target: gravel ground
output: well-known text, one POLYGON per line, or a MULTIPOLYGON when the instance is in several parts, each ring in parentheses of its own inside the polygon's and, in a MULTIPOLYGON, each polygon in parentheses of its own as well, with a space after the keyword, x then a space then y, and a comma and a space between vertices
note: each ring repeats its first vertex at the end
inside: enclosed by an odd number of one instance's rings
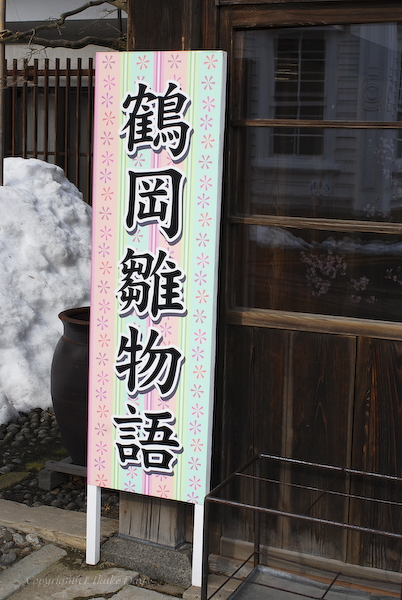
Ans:
MULTIPOLYGON (((53 409, 43 410, 38 408, 27 414, 20 414, 19 418, 6 424, 0 425, 0 498, 15 501, 31 506, 47 505, 69 510, 86 512, 86 479, 75 476, 67 476, 67 481, 51 491, 39 488, 38 474, 44 467, 47 460, 60 460, 68 456, 62 442, 53 409)), ((9 528, 0 528, 0 565, 2 569, 39 547, 43 543, 36 537, 25 536, 9 528)), ((119 493, 111 490, 102 489, 102 515, 118 519, 119 493)))
POLYGON ((0 572, 26 556, 44 545, 42 540, 35 534, 23 534, 11 528, 0 528, 0 572))

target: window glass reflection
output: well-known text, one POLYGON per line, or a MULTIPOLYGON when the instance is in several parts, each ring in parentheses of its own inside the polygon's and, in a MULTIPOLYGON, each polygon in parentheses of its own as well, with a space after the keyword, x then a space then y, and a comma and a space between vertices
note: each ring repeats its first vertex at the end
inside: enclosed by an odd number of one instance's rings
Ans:
MULTIPOLYGON (((294 156, 289 154, 277 155, 272 151, 276 128, 256 127, 238 127, 235 132, 236 166, 237 183, 236 188, 237 212, 241 214, 252 214, 349 219, 372 221, 399 222, 402 216, 402 158, 398 158, 398 131, 389 129, 323 129, 324 154, 319 156, 294 156)), ((311 135, 316 135, 317 130, 313 130, 311 135)))
POLYGON ((398 23, 382 23, 271 30, 250 30, 237 32, 235 40, 236 58, 239 68, 241 89, 246 91, 240 111, 240 118, 272 118, 346 120, 397 121, 401 109, 401 65, 402 29, 398 23))
POLYGON ((238 276, 235 294, 235 305, 244 307, 270 309, 397 321, 402 321, 402 242, 400 236, 362 233, 321 232, 312 230, 300 230, 261 226, 245 226, 233 225, 235 240, 233 246, 236 250, 235 265, 238 276))
MULTIPOLYGON (((325 55, 325 40, 323 33, 317 34, 306 31, 279 35, 274 41, 274 63, 275 67, 274 84, 274 119, 323 119, 324 111, 325 55)), ((273 154, 314 155, 321 155, 323 151, 323 129, 275 128, 273 132, 273 141, 272 148, 273 154)))

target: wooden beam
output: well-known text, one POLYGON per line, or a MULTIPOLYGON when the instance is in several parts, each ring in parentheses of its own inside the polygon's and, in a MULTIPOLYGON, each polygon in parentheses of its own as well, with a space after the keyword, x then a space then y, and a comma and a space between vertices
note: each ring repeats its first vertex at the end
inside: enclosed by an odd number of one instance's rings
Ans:
POLYGON ((375 222, 343 219, 335 219, 300 217, 293 217, 277 215, 251 215, 249 216, 228 216, 228 223, 246 225, 258 225, 268 227, 283 227, 301 229, 312 229, 322 231, 333 231, 356 233, 369 233, 395 235, 402 235, 402 223, 375 222))
POLYGON ((227 324, 270 328, 321 333, 338 334, 348 336, 365 336, 383 339, 402 340, 402 324, 400 323, 324 315, 264 309, 236 309, 227 311, 225 320, 227 324))
POLYGON ((292 2, 286 3, 268 3, 251 6, 242 6, 238 5, 231 8, 223 7, 233 11, 232 18, 232 27, 237 28, 253 28, 262 27, 326 25, 335 24, 339 25, 346 24, 394 22, 402 19, 402 5, 393 1, 372 2, 368 0, 364 5, 364 13, 362 10, 363 6, 361 2, 307 2, 296 5, 292 2))

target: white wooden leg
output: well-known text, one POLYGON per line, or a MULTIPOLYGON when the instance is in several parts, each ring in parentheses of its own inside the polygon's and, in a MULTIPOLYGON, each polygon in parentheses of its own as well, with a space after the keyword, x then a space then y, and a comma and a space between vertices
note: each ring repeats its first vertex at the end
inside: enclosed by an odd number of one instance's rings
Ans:
POLYGON ((192 586, 201 587, 202 581, 202 562, 203 540, 204 514, 204 505, 194 505, 194 521, 193 544, 192 580, 192 586))
POLYGON ((93 485, 87 485, 87 501, 86 524, 86 564, 96 565, 100 559, 100 527, 101 505, 101 488, 93 485))

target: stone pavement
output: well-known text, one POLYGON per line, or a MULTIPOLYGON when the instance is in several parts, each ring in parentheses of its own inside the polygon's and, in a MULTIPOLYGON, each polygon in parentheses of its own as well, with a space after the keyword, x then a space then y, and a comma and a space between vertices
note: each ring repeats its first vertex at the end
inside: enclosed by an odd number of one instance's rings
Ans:
MULTIPOLYGON (((46 506, 32 507, 6 500, 0 500, 0 526, 6 526, 25 533, 35 533, 43 540, 47 542, 43 547, 20 560, 0 573, 0 600, 10 599, 15 600, 73 600, 77 599, 98 600, 105 598, 116 600, 166 600, 181 597, 185 600, 197 600, 200 596, 200 588, 190 588, 186 590, 173 585, 149 580, 133 570, 121 568, 101 560, 99 564, 94 566, 85 564, 85 514, 46 506)), ((118 532, 118 522, 111 519, 101 518, 101 539, 106 540, 118 532)))

